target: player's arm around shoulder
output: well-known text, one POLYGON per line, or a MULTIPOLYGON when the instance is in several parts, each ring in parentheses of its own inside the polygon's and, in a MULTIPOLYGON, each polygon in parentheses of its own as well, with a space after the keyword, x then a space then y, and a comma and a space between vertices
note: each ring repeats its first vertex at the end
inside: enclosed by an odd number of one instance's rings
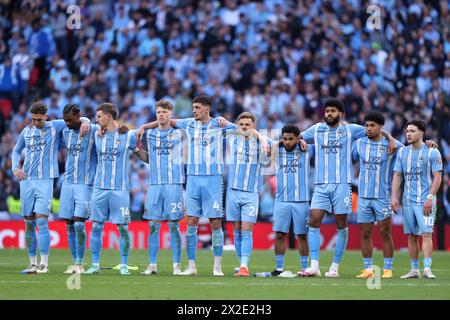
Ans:
POLYGON ((144 148, 140 147, 142 148, 138 148, 137 151, 135 149, 134 153, 137 158, 146 163, 149 164, 149 155, 147 151, 144 148))
POLYGON ((397 151, 398 146, 398 142, 395 138, 394 139, 390 133, 384 130, 381 130, 381 134, 387 139, 388 139, 388 153, 391 154, 395 154, 397 151))
POLYGON ((91 125, 91 120, 86 117, 80 117, 80 119, 82 123, 80 129, 80 136, 82 137, 88 134, 91 128, 90 123, 91 125))
POLYGON ((127 134, 131 135, 130 140, 130 148, 136 156, 137 157, 141 160, 147 163, 149 163, 149 157, 148 153, 143 147, 142 140, 137 138, 137 130, 132 130, 127 133, 127 134))
POLYGON ((270 161, 275 168, 276 170, 278 167, 278 163, 279 149, 281 145, 282 142, 280 141, 273 141, 271 145, 270 156, 270 161))
POLYGON ((432 140, 426 140, 425 142, 428 148, 438 148, 438 143, 436 141, 432 140))
POLYGON ((302 139, 308 144, 314 143, 315 132, 321 124, 322 123, 316 123, 307 129, 301 132, 299 136, 300 139, 302 139))
POLYGON ((145 130, 152 129, 154 129, 158 127, 158 122, 156 121, 152 121, 154 122, 146 123, 142 125, 136 130, 137 140, 141 141, 143 136, 144 136, 145 130))

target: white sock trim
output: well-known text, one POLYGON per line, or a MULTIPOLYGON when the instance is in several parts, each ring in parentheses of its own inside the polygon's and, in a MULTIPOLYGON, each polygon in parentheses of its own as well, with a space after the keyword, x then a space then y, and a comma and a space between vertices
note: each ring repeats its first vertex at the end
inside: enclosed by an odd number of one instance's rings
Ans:
POLYGON ((222 261, 222 257, 221 256, 219 257, 220 256, 215 256, 214 259, 214 267, 221 268, 222 261))
POLYGON ((48 266, 48 259, 49 255, 47 254, 41 254, 41 260, 40 264, 42 264, 48 266))
POLYGON ((29 256, 30 264, 33 265, 37 265, 37 256, 29 256))

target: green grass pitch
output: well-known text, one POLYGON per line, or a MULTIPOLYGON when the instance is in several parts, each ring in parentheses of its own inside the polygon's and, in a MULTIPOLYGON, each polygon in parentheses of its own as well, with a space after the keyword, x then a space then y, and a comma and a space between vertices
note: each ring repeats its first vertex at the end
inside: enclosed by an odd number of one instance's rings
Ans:
MULTIPOLYGON (((345 253, 340 269, 341 278, 336 279, 326 278, 235 278, 232 271, 237 264, 235 252, 224 252, 223 269, 226 277, 212 277, 212 252, 208 250, 199 250, 197 266, 199 274, 195 276, 172 276, 171 250, 161 250, 158 257, 158 275, 144 276, 138 274, 145 269, 148 259, 146 250, 137 250, 130 252, 130 266, 139 266, 139 271, 132 271, 132 276, 120 276, 118 270, 104 270, 98 275, 80 275, 80 289, 68 290, 67 285, 68 275, 62 274, 71 258, 68 250, 55 250, 50 251, 50 274, 23 275, 19 273, 28 263, 25 250, 0 250, 0 299, 168 299, 172 300, 219 299, 255 300, 262 299, 429 299, 450 299, 450 252, 436 252, 433 256, 433 271, 438 278, 434 280, 420 279, 398 279, 409 270, 409 259, 406 252, 396 252, 394 260, 394 279, 381 279, 380 289, 367 289, 366 280, 354 278, 361 269, 361 255, 359 251, 349 251, 345 253)), ((274 255, 271 251, 254 251, 251 259, 250 268, 251 273, 274 270, 274 255)), ((102 254, 102 266, 116 266, 119 262, 119 255, 117 251, 105 250, 102 254)), ((297 273, 299 266, 297 251, 288 251, 286 255, 285 269, 297 273)), ((321 252, 321 270, 323 275, 329 266, 332 258, 332 252, 321 252)), ((376 251, 373 263, 382 267, 382 254, 376 251)), ((183 268, 187 264, 184 257, 183 268)), ((86 255, 90 261, 89 250, 86 255)))

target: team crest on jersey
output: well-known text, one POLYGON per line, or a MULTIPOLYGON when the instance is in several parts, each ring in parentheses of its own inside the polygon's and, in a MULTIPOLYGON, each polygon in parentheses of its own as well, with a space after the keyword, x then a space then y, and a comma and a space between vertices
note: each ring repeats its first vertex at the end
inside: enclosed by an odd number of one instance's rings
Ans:
POLYGON ((379 150, 381 154, 386 153, 386 148, 384 147, 380 147, 379 150))
POLYGON ((181 133, 177 132, 171 132, 173 133, 169 133, 167 137, 168 137, 168 140, 181 140, 182 136, 181 133))
POLYGON ((339 137, 342 136, 343 133, 341 129, 339 128, 337 132, 337 136, 339 137))

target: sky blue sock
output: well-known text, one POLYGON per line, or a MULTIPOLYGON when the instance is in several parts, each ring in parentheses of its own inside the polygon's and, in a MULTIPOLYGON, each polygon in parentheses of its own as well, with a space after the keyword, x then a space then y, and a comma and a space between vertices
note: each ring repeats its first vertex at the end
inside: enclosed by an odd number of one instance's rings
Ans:
POLYGON ((36 221, 34 220, 25 220, 26 226, 26 230, 25 234, 27 247, 28 255, 31 257, 36 257, 37 253, 37 244, 36 225, 36 221))
POLYGON ((308 266, 308 256, 300 256, 300 260, 301 270, 305 270, 308 266))
POLYGON ((128 258, 130 250, 130 236, 128 228, 128 225, 124 224, 120 224, 122 225, 118 225, 118 228, 120 236, 119 249, 121 257, 121 264, 123 265, 127 265, 128 263, 128 258))
POLYGON ((424 268, 431 268, 432 262, 432 258, 424 258, 423 260, 424 268))
POLYGON ((314 260, 319 261, 320 239, 320 228, 309 227, 308 238, 309 250, 310 252, 311 260, 314 260))
POLYGON ((280 270, 284 270, 284 255, 276 255, 276 269, 280 270))
POLYGON ((234 240, 234 244, 236 252, 237 257, 239 261, 239 263, 241 263, 242 249, 242 234, 241 230, 234 230, 233 232, 234 240))
POLYGON ((366 269, 372 269, 373 267, 373 258, 371 257, 369 258, 363 258, 363 268, 366 269))
POLYGON ((48 225, 48 220, 45 218, 37 218, 36 220, 39 232, 39 241, 40 253, 46 255, 50 254, 49 253, 50 247, 50 233, 48 225))
POLYGON ((241 256, 241 264, 247 265, 248 266, 253 246, 253 232, 249 230, 250 231, 241 231, 242 237, 242 242, 241 247, 242 251, 241 256))
POLYGON ((196 256, 198 237, 197 232, 198 226, 187 226, 186 239, 186 248, 188 260, 196 260, 196 256))
POLYGON ((220 229, 213 229, 212 232, 212 236, 213 254, 215 256, 222 256, 223 251, 224 235, 222 228, 218 228, 220 229))
POLYGON ((392 270, 393 268, 393 258, 384 258, 384 265, 383 269, 386 270, 392 270))
POLYGON ((90 241, 90 245, 92 257, 92 263, 95 264, 99 264, 100 262, 100 258, 102 247, 102 233, 104 225, 103 223, 99 222, 93 222, 90 241))
POLYGON ((148 244, 148 250, 150 262, 150 264, 156 264, 157 262, 157 255, 159 250, 160 244, 160 229, 161 225, 162 224, 151 221, 153 222, 149 222, 149 226, 150 230, 149 229, 148 244))
POLYGON ((411 265, 411 269, 419 269, 420 267, 420 260, 418 259, 411 259, 410 261, 411 265))
POLYGON ((168 224, 170 232, 171 245, 172 251, 173 263, 180 263, 181 261, 181 234, 179 224, 178 222, 169 222, 168 224))
POLYGON ((68 224, 66 225, 67 229, 67 235, 69 248, 73 258, 73 261, 76 261, 76 240, 74 224, 68 224))
POLYGON ((347 245, 348 239, 348 228, 344 228, 342 229, 338 229, 337 234, 337 238, 336 245, 334 253, 333 262, 339 264, 344 254, 347 245))
POLYGON ((76 221, 74 224, 75 231, 76 235, 76 264, 83 264, 86 245, 86 236, 85 223, 81 221, 76 221))

